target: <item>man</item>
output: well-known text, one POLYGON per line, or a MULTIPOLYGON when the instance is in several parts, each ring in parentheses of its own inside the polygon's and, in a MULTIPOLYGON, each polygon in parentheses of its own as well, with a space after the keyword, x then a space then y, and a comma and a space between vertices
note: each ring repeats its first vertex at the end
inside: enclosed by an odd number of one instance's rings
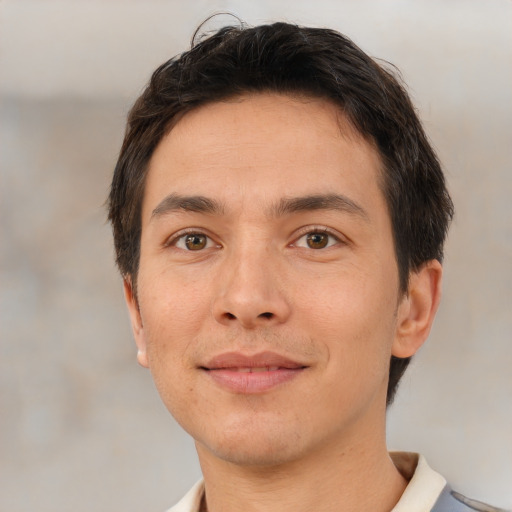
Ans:
POLYGON ((407 364, 428 336, 441 296, 443 244, 453 209, 439 162, 428 142, 406 92, 392 74, 374 62, 348 39, 333 31, 280 23, 252 28, 227 27, 197 43, 191 50, 159 67, 131 111, 109 198, 109 212, 140 364, 150 369, 165 406, 195 441, 204 477, 172 511, 176 512, 285 511, 348 511, 403 512, 496 510, 453 493, 442 476, 430 469, 422 457, 412 454, 388 454, 385 441, 385 413, 407 364))

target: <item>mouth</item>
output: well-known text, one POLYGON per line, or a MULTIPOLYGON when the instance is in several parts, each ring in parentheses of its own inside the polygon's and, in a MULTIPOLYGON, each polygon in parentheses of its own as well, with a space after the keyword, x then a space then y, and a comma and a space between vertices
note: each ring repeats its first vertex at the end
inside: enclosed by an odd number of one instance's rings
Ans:
POLYGON ((278 366, 273 366, 271 367, 245 367, 223 368, 217 368, 217 370, 220 369, 229 369, 232 371, 244 373, 252 373, 263 372, 276 371, 280 369, 280 367, 278 366))
POLYGON ((295 361, 272 352, 264 352, 250 356, 235 352, 230 352, 216 356, 205 365, 199 367, 217 385, 231 392, 239 394, 254 394, 268 392, 274 388, 294 379, 309 367, 299 362, 295 361))

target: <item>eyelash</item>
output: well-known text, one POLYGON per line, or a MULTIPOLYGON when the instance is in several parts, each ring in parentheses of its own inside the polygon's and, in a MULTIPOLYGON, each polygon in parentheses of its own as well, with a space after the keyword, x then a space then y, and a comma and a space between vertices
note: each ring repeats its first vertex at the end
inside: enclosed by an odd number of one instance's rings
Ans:
MULTIPOLYGON (((289 246, 295 246, 306 249, 309 247, 301 247, 297 245, 297 242, 308 235, 313 234, 324 234, 334 240, 334 243, 330 243, 325 247, 314 249, 310 247, 308 248, 312 250, 320 250, 329 248, 337 244, 346 244, 347 242, 337 234, 327 228, 318 226, 308 226, 307 228, 303 228, 299 234, 289 246)), ((220 248, 220 244, 215 243, 212 237, 199 228, 190 228, 186 230, 179 232, 171 237, 164 243, 164 247, 176 247, 179 241, 190 235, 195 235, 207 237, 207 244, 209 242, 215 244, 220 248)), ((206 247, 202 249, 198 249, 198 252, 203 250, 210 247, 206 247)), ((188 253, 195 251, 188 249, 188 253)), ((177 248, 186 251, 187 249, 181 248, 177 248)))
POLYGON ((317 226, 309 226, 303 229, 299 236, 295 238, 295 241, 289 245, 297 246, 297 242, 308 235, 313 234, 323 234, 328 236, 333 239, 334 239, 334 243, 332 243, 323 248, 314 249, 310 247, 300 247, 302 248, 314 250, 319 250, 326 249, 338 244, 347 244, 340 235, 335 233, 331 230, 325 227, 317 226))
MULTIPOLYGON (((170 247, 176 247, 179 241, 185 238, 190 235, 195 235, 202 236, 206 237, 208 241, 215 243, 212 237, 205 233, 202 229, 198 228, 191 228, 177 233, 165 241, 164 246, 165 248, 170 247)), ((187 251, 186 249, 179 249, 187 251)), ((215 244, 218 246, 220 244, 215 244)), ((195 251, 189 250, 191 252, 195 251)))

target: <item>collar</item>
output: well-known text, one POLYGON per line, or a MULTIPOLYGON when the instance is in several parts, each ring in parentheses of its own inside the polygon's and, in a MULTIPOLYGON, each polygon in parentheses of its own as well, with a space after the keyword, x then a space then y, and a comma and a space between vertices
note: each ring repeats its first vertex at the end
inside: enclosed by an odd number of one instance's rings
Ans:
POLYGON ((446 480, 438 473, 431 469, 422 455, 414 453, 402 452, 391 452, 390 455, 395 465, 400 472, 409 483, 400 499, 391 512, 430 512, 440 495, 446 484, 446 480))

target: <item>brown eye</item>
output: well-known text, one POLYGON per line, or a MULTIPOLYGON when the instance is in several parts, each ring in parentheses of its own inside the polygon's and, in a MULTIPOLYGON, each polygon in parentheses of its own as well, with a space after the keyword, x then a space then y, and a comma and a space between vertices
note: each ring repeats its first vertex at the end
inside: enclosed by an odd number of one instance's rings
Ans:
POLYGON ((329 240, 329 235, 326 233, 314 232, 307 234, 306 238, 307 246, 312 249, 322 249, 328 246, 329 240))
POLYGON ((185 236, 185 240, 184 241, 185 245, 188 250, 195 251, 203 249, 206 247, 208 239, 205 235, 201 234, 190 234, 185 236))

